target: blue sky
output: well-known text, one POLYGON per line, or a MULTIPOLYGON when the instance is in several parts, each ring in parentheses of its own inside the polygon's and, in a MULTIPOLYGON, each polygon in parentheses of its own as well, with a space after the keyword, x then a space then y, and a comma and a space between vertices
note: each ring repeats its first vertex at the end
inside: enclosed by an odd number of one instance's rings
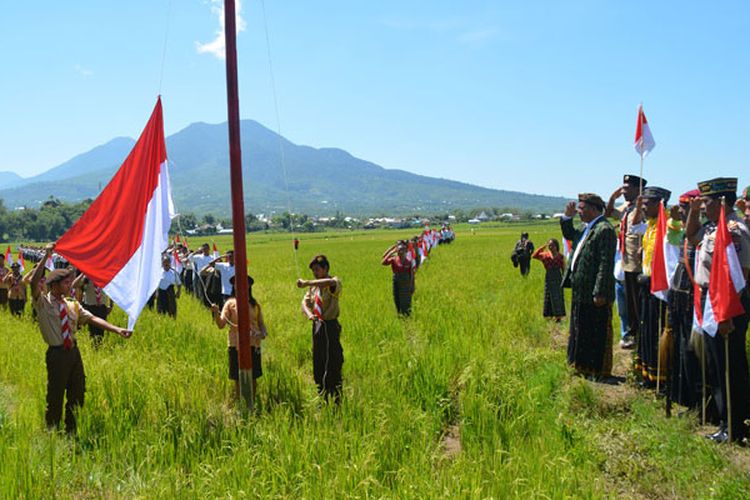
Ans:
MULTIPOLYGON (((477 1, 267 1, 266 7, 282 134, 296 143, 320 147, 339 147, 382 166, 504 189, 569 196, 583 190, 609 195, 624 172, 638 172, 639 160, 632 147, 638 102, 643 102, 657 145, 644 166, 648 180, 680 192, 713 175, 740 175, 740 183, 750 183, 750 29, 750 2, 543 1, 533 2, 477 1)), ((226 121, 224 62, 210 52, 199 53, 200 43, 210 48, 219 28, 217 5, 209 0, 170 0, 150 0, 108 1, 79 0, 72 2, 10 2, 0 14, 0 38, 5 46, 0 56, 0 168, 27 176, 39 173, 116 136, 138 137, 158 95, 165 35, 167 40, 162 85, 166 131, 169 135, 196 121, 215 123, 226 121)), ((260 0, 243 0, 241 15, 246 27, 238 36, 241 115, 277 130, 260 0)))

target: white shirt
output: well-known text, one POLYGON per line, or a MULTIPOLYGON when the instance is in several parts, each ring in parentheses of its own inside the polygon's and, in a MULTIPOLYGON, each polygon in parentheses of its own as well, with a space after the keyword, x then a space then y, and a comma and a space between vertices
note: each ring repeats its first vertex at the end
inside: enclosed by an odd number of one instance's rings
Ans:
POLYGON ((205 255, 201 253, 197 254, 193 254, 190 258, 190 260, 193 264, 194 273, 200 273, 208 264, 214 260, 213 256, 209 255, 205 255))
POLYGON ((235 276, 235 266, 225 262, 220 262, 215 264, 216 269, 219 271, 221 279, 222 289, 222 295, 231 295, 232 291, 232 284, 230 283, 230 279, 235 276))
POLYGON ((170 268, 169 270, 162 269, 162 274, 159 283, 159 289, 164 290, 168 289, 168 287, 173 285, 178 287, 181 283, 179 277, 179 276, 175 270, 170 268))

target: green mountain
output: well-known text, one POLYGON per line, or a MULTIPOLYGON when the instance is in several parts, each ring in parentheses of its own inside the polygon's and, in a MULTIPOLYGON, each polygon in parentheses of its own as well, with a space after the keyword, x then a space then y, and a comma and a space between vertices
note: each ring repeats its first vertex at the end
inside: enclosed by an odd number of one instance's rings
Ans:
MULTIPOLYGON (((242 140, 244 188, 247 211, 255 213, 291 212, 326 215, 341 211, 348 214, 388 214, 425 213, 494 206, 548 212, 559 211, 565 202, 565 198, 533 195, 517 192, 489 189, 464 183, 418 175, 400 170, 387 169, 355 157, 340 149, 311 147, 296 145, 252 120, 242 120, 242 140)), ((226 124, 195 123, 167 138, 173 196, 178 212, 186 213, 225 215, 230 214, 229 164, 227 130, 226 124)), ((94 197, 109 180, 132 146, 133 139, 118 138, 35 177, 25 179, 22 186, 0 190, 0 196, 8 207, 35 206, 52 196, 71 201, 94 197)))

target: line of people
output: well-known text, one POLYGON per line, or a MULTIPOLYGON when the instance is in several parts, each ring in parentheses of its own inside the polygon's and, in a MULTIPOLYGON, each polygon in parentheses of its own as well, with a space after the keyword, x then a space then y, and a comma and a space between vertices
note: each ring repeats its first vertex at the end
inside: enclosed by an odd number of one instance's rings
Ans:
POLYGON ((440 231, 432 230, 427 228, 420 234, 408 240, 400 240, 386 250, 381 257, 381 265, 390 266, 393 274, 393 297, 397 313, 401 316, 408 317, 411 313, 412 297, 415 291, 415 277, 418 269, 427 259, 432 249, 441 244, 450 244, 455 238, 455 234, 450 225, 444 224, 440 231))
POLYGON ((646 180, 634 175, 625 175, 622 183, 606 203, 596 194, 584 193, 567 205, 560 223, 563 236, 574 248, 563 278, 563 286, 572 288, 568 361, 578 373, 601 379, 610 378, 612 367, 612 303, 617 302, 622 326, 620 347, 633 350, 633 369, 641 387, 654 389, 667 398, 668 408, 672 401, 696 411, 708 405, 708 417, 719 429, 707 437, 718 443, 741 440, 749 434, 745 421, 750 418, 750 381, 746 351, 746 332, 750 315, 750 290, 746 287, 738 292, 744 311, 732 318, 719 323, 714 335, 700 319, 706 304, 719 222, 723 207, 726 214, 726 223, 742 274, 747 278, 750 271, 750 202, 747 189, 737 204, 737 178, 717 178, 697 183, 697 189, 682 194, 677 205, 667 207, 671 194, 668 189, 647 185, 646 180), (651 281, 659 279, 667 281, 668 291, 656 290, 651 281), (572 218, 577 214, 584 225, 576 227, 572 218), (608 219, 618 221, 618 232, 608 219), (659 229, 660 213, 666 224, 659 229), (658 250, 660 229, 663 246, 658 250), (744 219, 737 211, 737 206, 744 212, 744 219), (621 196, 625 202, 615 206, 621 196))

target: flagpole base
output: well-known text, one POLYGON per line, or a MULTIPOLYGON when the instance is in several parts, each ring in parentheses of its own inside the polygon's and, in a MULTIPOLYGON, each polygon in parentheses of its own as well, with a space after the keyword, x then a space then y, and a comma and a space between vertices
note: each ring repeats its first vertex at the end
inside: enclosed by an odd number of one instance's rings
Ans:
POLYGON ((252 370, 240 369, 239 372, 239 383, 242 408, 252 412, 254 406, 253 379, 252 370))

